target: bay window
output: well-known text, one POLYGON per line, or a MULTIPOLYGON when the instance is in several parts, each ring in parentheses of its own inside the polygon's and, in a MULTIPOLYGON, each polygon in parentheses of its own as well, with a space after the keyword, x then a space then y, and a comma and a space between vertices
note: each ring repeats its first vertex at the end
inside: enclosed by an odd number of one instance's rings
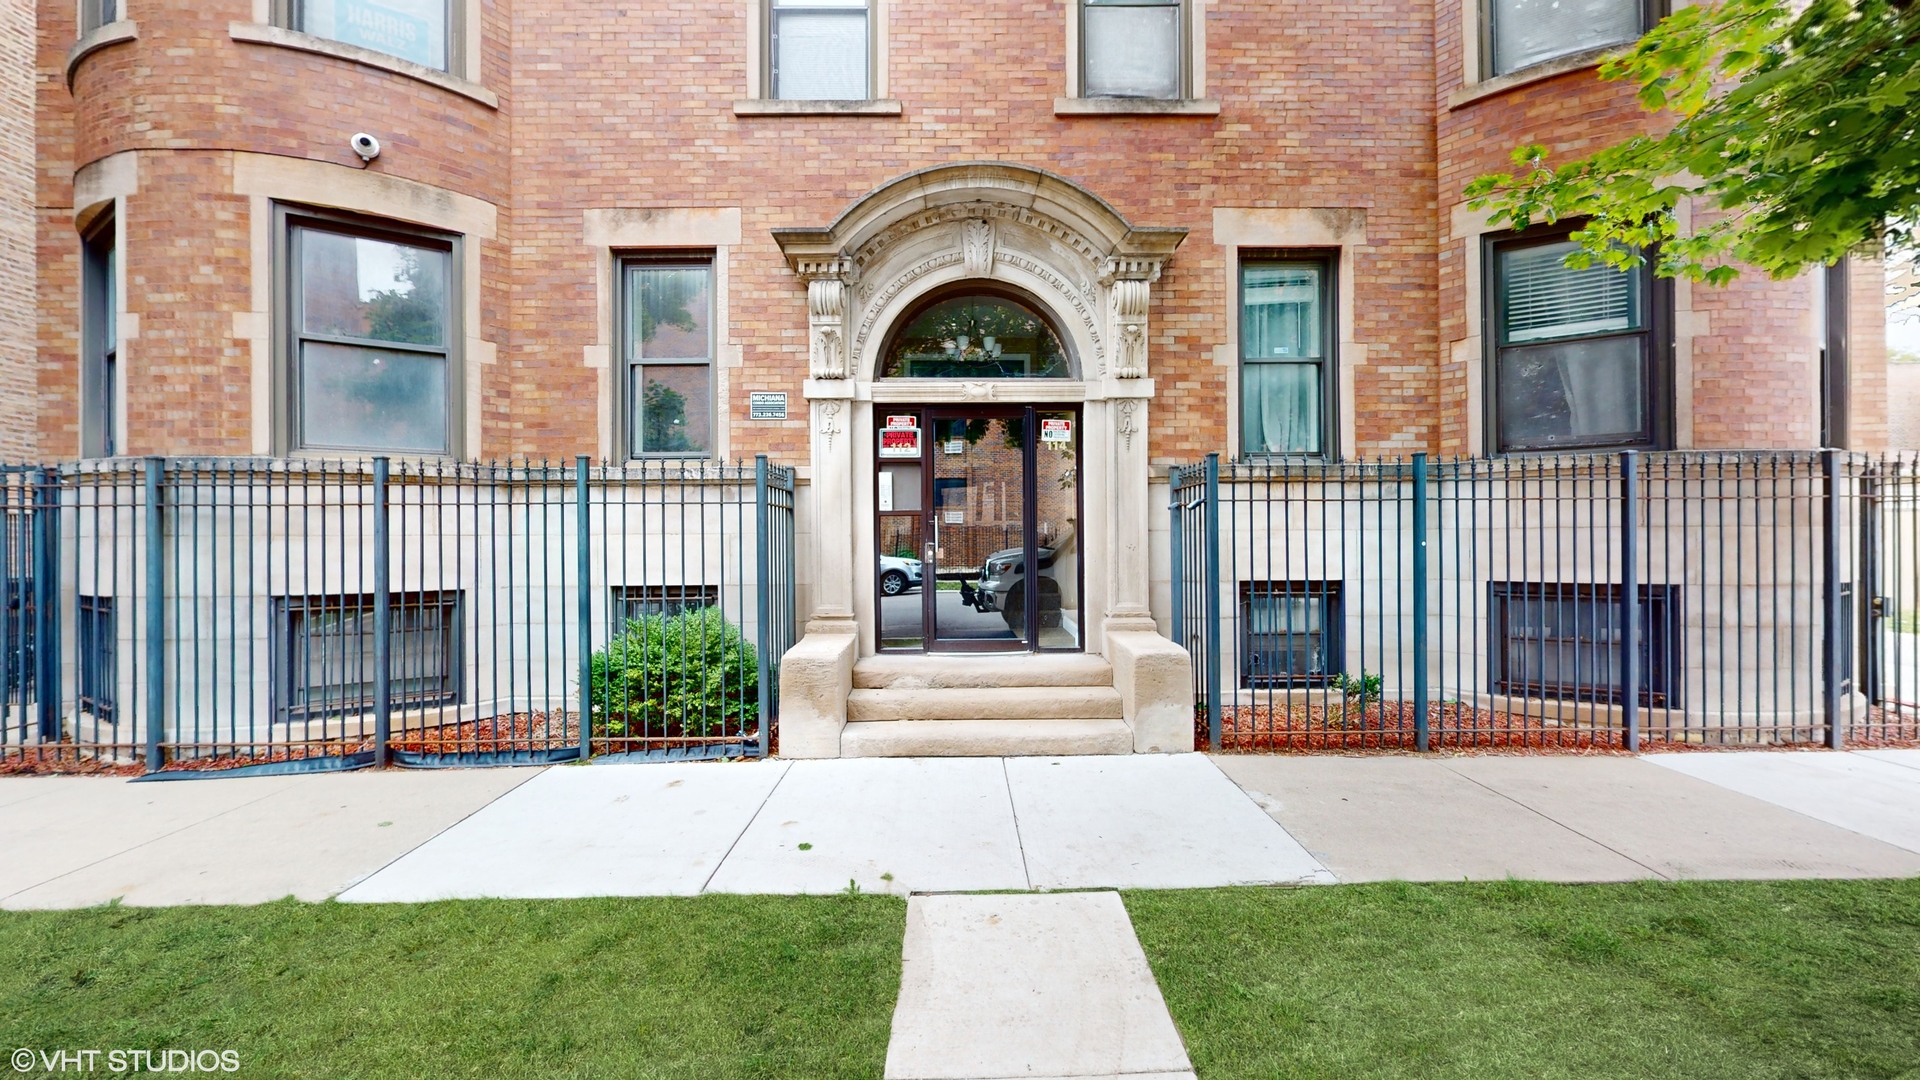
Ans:
POLYGON ((1599 264, 1577 269, 1565 263, 1579 249, 1564 229, 1490 245, 1491 355, 1495 452, 1659 446, 1668 425, 1669 398, 1663 338, 1670 287, 1656 286, 1647 265, 1623 271, 1599 264))
POLYGON ((436 70, 450 71, 457 40, 455 10, 462 0, 280 0, 284 7, 279 21, 292 29, 392 56, 436 70))
POLYGON ((289 450, 393 452, 458 456, 459 383, 458 238, 386 225, 282 210, 285 339, 286 443, 289 450))

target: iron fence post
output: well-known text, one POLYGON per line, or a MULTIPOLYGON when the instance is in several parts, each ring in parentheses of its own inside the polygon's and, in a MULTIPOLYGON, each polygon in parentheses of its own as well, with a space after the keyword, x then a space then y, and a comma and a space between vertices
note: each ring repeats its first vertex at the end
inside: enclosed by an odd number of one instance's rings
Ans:
POLYGON ((583 762, 591 756, 591 710, 592 688, 591 610, 590 507, 589 481, 590 457, 579 454, 576 458, 576 570, 577 592, 576 600, 580 655, 578 669, 579 757, 583 762))
POLYGON ((1841 709, 1841 689, 1843 681, 1843 659, 1840 638, 1843 619, 1841 605, 1839 514, 1840 510, 1839 454, 1837 450, 1827 448, 1821 452, 1823 480, 1822 560, 1823 590, 1822 615, 1822 702, 1825 724, 1825 746, 1836 751, 1844 745, 1841 709))
MULTIPOLYGON (((58 742, 63 736, 61 660, 59 616, 60 596, 58 541, 58 491, 55 470, 42 468, 32 473, 30 498, 32 530, 31 591, 35 640, 33 669, 29 676, 33 681, 39 733, 42 742, 58 742)), ((27 602, 27 588, 22 586, 22 603, 27 602)))
POLYGON ((759 727, 758 736, 760 756, 767 757, 770 748, 771 702, 770 684, 772 677, 770 653, 772 625, 772 591, 769 585, 771 562, 769 548, 769 513, 768 460, 766 454, 757 454, 755 461, 756 518, 757 668, 756 699, 759 727))
POLYGON ((1170 503, 1169 507, 1170 517, 1169 547, 1170 551, 1170 624, 1173 640, 1184 649, 1189 643, 1185 622, 1185 583, 1183 519, 1180 485, 1182 469, 1178 466, 1171 466, 1168 472, 1170 503))
POLYGON ((1634 450, 1621 453, 1622 493, 1621 581, 1622 597, 1622 722, 1625 747, 1630 753, 1639 750, 1639 702, 1642 673, 1639 660, 1641 615, 1637 561, 1638 555, 1638 454, 1634 450))
POLYGON ((1220 528, 1218 499, 1219 457, 1217 453, 1207 455, 1205 520, 1207 537, 1205 550, 1206 674, 1208 735, 1210 750, 1217 752, 1221 748, 1222 692, 1221 654, 1220 567, 1220 528))
POLYGON ((162 739, 165 715, 165 566, 162 494, 164 458, 150 457, 144 461, 146 568, 147 589, 145 619, 146 624, 145 689, 147 694, 146 769, 149 773, 159 772, 163 766, 162 739))
POLYGON ((375 768, 383 768, 388 764, 391 716, 391 599, 388 502, 389 458, 377 455, 373 460, 373 591, 374 680, 375 768))
POLYGON ((1426 752, 1429 748, 1428 595, 1428 541, 1427 534, 1428 454, 1422 452, 1413 454, 1412 530, 1414 535, 1412 550, 1412 599, 1413 681, 1416 745, 1417 751, 1426 752))

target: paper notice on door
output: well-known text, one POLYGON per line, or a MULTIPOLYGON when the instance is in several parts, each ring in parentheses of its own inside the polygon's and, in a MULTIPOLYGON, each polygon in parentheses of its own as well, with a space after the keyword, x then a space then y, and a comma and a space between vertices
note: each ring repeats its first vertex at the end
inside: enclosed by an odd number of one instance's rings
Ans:
POLYGON ((1042 418, 1041 423, 1041 441, 1047 443, 1071 443, 1073 438, 1072 431, 1073 420, 1062 418, 1042 418))

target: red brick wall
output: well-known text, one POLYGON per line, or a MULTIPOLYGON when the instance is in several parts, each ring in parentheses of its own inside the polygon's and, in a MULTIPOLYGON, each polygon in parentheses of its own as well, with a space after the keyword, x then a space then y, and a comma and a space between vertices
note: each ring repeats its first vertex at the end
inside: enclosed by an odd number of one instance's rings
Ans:
MULTIPOLYGON (((1463 244, 1441 242, 1462 185, 1527 140, 1573 155, 1643 128, 1630 91, 1577 72, 1451 109, 1446 97, 1460 85, 1458 3, 1349 5, 1219 0, 1208 9, 1207 95, 1222 102, 1219 117, 1054 117, 1051 101, 1065 89, 1065 13, 1059 0, 986 0, 959 8, 932 0, 891 0, 889 95, 904 102, 903 116, 735 117, 730 105, 746 88, 746 4, 485 0, 483 83, 501 99, 498 111, 432 85, 329 57, 232 41, 227 24, 251 19, 251 0, 183 4, 130 0, 141 36, 84 60, 70 96, 61 73, 73 35, 71 4, 41 6, 38 55, 40 452, 68 456, 76 448, 78 242, 68 218, 73 168, 120 150, 142 149, 142 191, 128 201, 128 303, 140 324, 129 354, 130 451, 244 452, 251 428, 250 358, 231 316, 252 306, 246 201, 231 197, 230 150, 292 155, 357 167, 346 137, 370 130, 387 146, 373 169, 480 198, 499 207, 499 238, 482 244, 482 332, 500 351, 483 375, 481 456, 567 456, 596 448, 598 389, 582 351, 599 340, 593 254, 583 245, 582 210, 601 207, 742 206, 745 233, 728 269, 728 333, 743 361, 729 376, 733 453, 805 459, 805 425, 747 422, 748 392, 782 389, 798 400, 807 347, 804 294, 768 234, 773 228, 824 225, 861 194, 909 170, 967 159, 1007 159, 1058 172, 1105 198, 1133 223, 1191 231, 1155 291, 1151 364, 1159 388, 1149 450, 1158 461, 1226 451, 1227 368, 1213 363, 1233 306, 1223 255, 1210 234, 1213 207, 1354 207, 1366 210, 1368 244, 1354 257, 1354 339, 1369 347, 1355 371, 1358 452, 1467 451, 1468 385, 1448 346, 1466 336, 1463 244)), ((1720 297, 1695 296, 1714 333, 1695 347, 1696 441, 1717 446, 1804 442, 1792 341, 1781 341, 1795 287, 1751 281, 1720 297)))

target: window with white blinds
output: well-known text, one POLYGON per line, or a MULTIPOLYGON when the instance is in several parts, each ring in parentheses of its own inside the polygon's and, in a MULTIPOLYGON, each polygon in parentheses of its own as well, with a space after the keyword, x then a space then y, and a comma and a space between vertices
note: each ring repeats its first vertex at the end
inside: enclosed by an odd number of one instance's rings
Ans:
POLYGON ((1490 0, 1492 75, 1503 75, 1564 55, 1631 41, 1645 31, 1643 0, 1490 0))
POLYGON ((1577 244, 1567 241, 1506 250, 1499 257, 1500 286, 1503 298, 1502 343, 1518 343, 1638 329, 1641 319, 1637 273, 1600 265, 1577 269, 1566 266, 1566 257, 1579 249, 1577 244))
POLYGON ((1655 355, 1647 308, 1649 281, 1645 267, 1624 271, 1601 265, 1578 269, 1566 266, 1566 257, 1578 249, 1563 233, 1543 238, 1501 242, 1493 246, 1489 272, 1493 309, 1493 407, 1497 452, 1652 445, 1657 425, 1655 355))
POLYGON ((869 66, 869 16, 867 0, 772 0, 771 39, 771 81, 773 98, 792 100, 863 100, 871 96, 869 66))

